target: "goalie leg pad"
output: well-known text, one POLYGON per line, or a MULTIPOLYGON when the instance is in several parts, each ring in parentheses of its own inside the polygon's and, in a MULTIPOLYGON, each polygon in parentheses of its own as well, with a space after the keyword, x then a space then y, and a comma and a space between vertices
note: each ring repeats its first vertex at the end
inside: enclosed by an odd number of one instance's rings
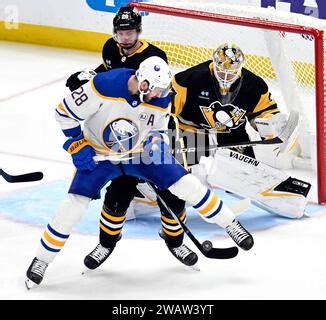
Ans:
POLYGON ((127 220, 129 219, 136 218, 144 214, 153 214, 155 213, 160 214, 160 209, 157 204, 157 199, 155 191, 153 191, 153 189, 149 187, 147 183, 146 182, 144 183, 138 183, 137 187, 136 194, 128 209, 127 214, 127 220), (133 211, 133 216, 131 216, 130 211, 131 207, 133 211))
POLYGON ((311 188, 311 184, 309 183, 295 178, 289 177, 288 179, 282 182, 273 189, 276 191, 280 191, 290 192, 296 194, 300 194, 304 196, 306 198, 311 188))
POLYGON ((285 173, 280 170, 271 167, 257 160, 228 149, 218 150, 210 163, 205 163, 208 173, 207 180, 210 185, 214 187, 219 187, 243 196, 248 197, 256 202, 268 210, 283 216, 294 218, 300 218, 304 214, 304 210, 307 203, 307 195, 310 188, 308 183, 297 179, 291 178, 285 173))

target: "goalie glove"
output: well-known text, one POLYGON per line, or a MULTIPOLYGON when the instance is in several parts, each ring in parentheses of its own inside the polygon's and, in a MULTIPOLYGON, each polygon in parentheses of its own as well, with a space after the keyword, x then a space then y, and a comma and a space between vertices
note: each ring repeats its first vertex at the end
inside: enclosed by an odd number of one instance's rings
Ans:
POLYGON ((87 170, 91 171, 95 169, 96 164, 93 158, 96 154, 94 150, 89 143, 84 137, 83 132, 81 134, 73 138, 68 139, 64 144, 63 147, 67 152, 71 154, 73 162, 77 170, 87 170))
MULTIPOLYGON (((288 116, 283 113, 278 113, 269 117, 261 118, 259 117, 254 120, 254 122, 260 135, 264 139, 271 139, 280 135, 283 131, 287 124, 288 116)), ((298 133, 298 125, 288 140, 283 142, 279 147, 278 153, 290 153, 291 151, 297 143, 298 133)))
POLYGON ((94 77, 97 73, 93 70, 89 68, 85 68, 85 69, 79 72, 77 72, 73 74, 67 79, 66 83, 66 87, 68 87, 70 91, 73 91, 77 89, 81 86, 86 83, 94 77))
MULTIPOLYGON (((257 159, 275 168, 284 169, 288 169, 293 167, 293 161, 300 152, 300 146, 298 142, 298 125, 297 125, 290 136, 284 142, 280 144, 267 146, 268 145, 257 145, 255 148, 255 155, 257 159)), ((269 139, 280 135, 287 123, 287 117, 284 113, 279 113, 266 118, 256 118, 254 121, 257 127, 257 129, 262 138, 269 139)))

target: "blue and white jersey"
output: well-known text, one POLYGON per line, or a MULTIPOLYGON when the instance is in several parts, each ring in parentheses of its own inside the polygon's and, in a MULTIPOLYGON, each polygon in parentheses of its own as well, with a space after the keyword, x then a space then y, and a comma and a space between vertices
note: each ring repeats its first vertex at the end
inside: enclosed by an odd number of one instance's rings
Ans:
POLYGON ((90 81, 64 98, 56 109, 56 119, 59 122, 64 133, 68 137, 77 136, 81 131, 80 121, 84 121, 83 128, 84 136, 90 143, 98 154, 112 155, 114 159, 119 159, 130 153, 141 151, 142 144, 145 139, 152 130, 166 130, 171 109, 170 97, 158 98, 153 99, 149 103, 141 102, 138 95, 131 95, 128 90, 128 81, 131 76, 135 74, 135 70, 131 69, 122 68, 120 69, 114 69, 97 75, 90 81))

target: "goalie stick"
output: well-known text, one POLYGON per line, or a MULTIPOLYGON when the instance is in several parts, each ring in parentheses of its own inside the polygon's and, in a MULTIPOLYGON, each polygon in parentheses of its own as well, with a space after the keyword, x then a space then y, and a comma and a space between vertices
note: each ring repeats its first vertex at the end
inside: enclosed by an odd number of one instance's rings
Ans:
MULTIPOLYGON (((278 136, 271 139, 260 140, 252 141, 248 141, 229 143, 224 143, 212 145, 208 149, 205 147, 176 148, 172 150, 163 151, 165 152, 174 154, 179 153, 184 154, 182 153, 194 152, 213 151, 220 148, 228 148, 242 146, 252 146, 260 144, 270 145, 271 144, 280 144, 287 141, 291 136, 295 130, 299 123, 299 113, 295 111, 291 111, 286 125, 283 131, 278 136)), ((96 161, 113 160, 111 161, 120 160, 126 160, 134 158, 141 155, 142 152, 137 152, 125 154, 123 158, 117 158, 113 156, 99 155, 95 156, 94 159, 96 161)), ((182 141, 182 138, 177 139, 182 141)))
POLYGON ((280 144, 287 141, 291 136, 295 130, 299 123, 299 113, 296 111, 291 111, 286 125, 282 132, 276 137, 269 139, 262 140, 248 141, 229 143, 224 143, 213 145, 212 144, 208 150, 206 147, 196 147, 190 148, 176 149, 175 153, 186 152, 192 152, 213 151, 219 148, 228 148, 242 146, 252 146, 262 144, 268 145, 273 144, 280 144))
POLYGON ((43 177, 43 173, 41 172, 34 172, 25 174, 17 175, 11 175, 0 169, 0 174, 6 181, 10 183, 27 182, 38 181, 42 179, 43 177))
POLYGON ((153 184, 147 182, 150 187, 154 190, 157 195, 157 197, 162 203, 167 210, 172 216, 179 224, 188 236, 204 256, 208 258, 217 259, 227 259, 234 258, 238 253, 238 248, 234 246, 227 248, 214 248, 210 240, 206 240, 201 244, 189 229, 173 211, 169 207, 165 202, 159 195, 156 188, 153 184))

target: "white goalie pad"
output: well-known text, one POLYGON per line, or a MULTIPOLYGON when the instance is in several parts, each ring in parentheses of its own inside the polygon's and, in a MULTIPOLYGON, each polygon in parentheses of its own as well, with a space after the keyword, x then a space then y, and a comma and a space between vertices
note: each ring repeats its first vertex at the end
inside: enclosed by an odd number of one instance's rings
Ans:
MULTIPOLYGON (((218 187, 242 196, 250 198, 260 206, 268 211, 290 218, 299 218, 303 216, 307 200, 307 195, 310 189, 311 185, 305 182, 291 177, 284 172, 269 166, 257 160, 228 149, 218 149, 213 157, 202 157, 198 166, 205 167, 207 174, 207 181, 211 187, 218 187)), ((194 170, 194 175, 199 170, 194 170)), ((201 167, 200 172, 204 172, 201 167)))
POLYGON ((127 211, 126 216, 126 220, 131 220, 141 216, 142 215, 157 213, 160 213, 160 210, 157 204, 157 197, 154 191, 149 187, 147 183, 138 183, 137 188, 139 192, 139 194, 135 196, 130 205, 127 211))

